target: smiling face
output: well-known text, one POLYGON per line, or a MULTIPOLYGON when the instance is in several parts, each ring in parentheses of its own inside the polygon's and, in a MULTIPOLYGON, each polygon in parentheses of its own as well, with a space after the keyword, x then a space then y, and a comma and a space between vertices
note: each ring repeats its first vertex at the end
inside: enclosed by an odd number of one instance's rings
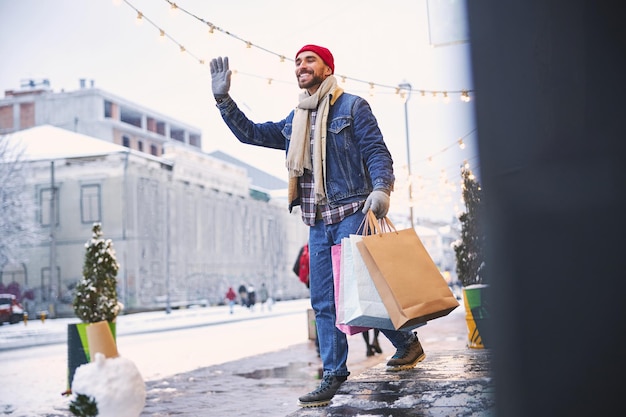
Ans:
POLYGON ((295 74, 297 78, 298 84, 301 89, 306 89, 310 94, 314 94, 325 79, 332 74, 331 68, 323 61, 319 55, 311 51, 304 51, 297 55, 295 62, 295 74))

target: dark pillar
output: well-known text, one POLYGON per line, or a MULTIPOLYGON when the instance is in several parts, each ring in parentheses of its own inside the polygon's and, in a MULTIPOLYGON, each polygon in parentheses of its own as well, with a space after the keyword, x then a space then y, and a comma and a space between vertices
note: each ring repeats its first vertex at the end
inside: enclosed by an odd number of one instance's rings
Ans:
POLYGON ((482 185, 486 196, 489 272, 495 310, 493 364, 498 417, 615 415, 624 409, 622 383, 624 369, 626 250, 626 49, 624 4, 605 0, 468 0, 482 185))

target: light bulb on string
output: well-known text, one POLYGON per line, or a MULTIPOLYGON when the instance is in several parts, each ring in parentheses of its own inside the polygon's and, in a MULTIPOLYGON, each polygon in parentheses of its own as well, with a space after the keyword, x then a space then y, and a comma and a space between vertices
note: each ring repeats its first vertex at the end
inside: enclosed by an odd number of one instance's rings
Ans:
POLYGON ((137 12, 136 23, 137 25, 141 25, 143 21, 143 16, 142 12, 138 11, 137 12))
POLYGON ((460 149, 465 149, 465 145, 463 140, 461 137, 458 141, 458 142, 460 149))
POLYGON ((450 98, 448 97, 448 93, 444 91, 443 94, 443 101, 446 105, 447 104, 450 102, 450 98))
POLYGON ((163 29, 159 29, 159 41, 164 42, 165 38, 165 31, 163 29))

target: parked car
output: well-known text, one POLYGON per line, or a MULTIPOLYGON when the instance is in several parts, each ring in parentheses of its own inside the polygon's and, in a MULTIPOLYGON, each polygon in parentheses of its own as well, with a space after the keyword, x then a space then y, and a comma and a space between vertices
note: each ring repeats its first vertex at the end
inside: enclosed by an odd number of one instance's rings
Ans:
POLYGON ((0 294, 0 326, 6 322, 13 324, 23 321, 24 317, 24 309, 21 304, 17 300, 14 294, 0 294))

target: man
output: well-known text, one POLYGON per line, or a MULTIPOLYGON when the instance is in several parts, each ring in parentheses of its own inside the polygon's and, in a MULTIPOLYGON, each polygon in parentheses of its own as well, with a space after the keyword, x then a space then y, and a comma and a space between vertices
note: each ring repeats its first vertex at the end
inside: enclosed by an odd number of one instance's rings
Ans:
MULTIPOLYGON (((299 87, 303 89, 298 106, 283 121, 258 124, 251 121, 243 114, 229 95, 231 76, 228 57, 218 57, 211 61, 212 90, 223 120, 240 142, 265 147, 286 150, 286 164, 289 176, 288 198, 290 211, 297 205, 301 206, 302 220, 310 227, 309 240, 311 303, 315 313, 323 370, 323 378, 319 388, 299 398, 299 405, 303 407, 315 407, 327 405, 349 374, 346 363, 348 351, 346 335, 336 328, 331 248, 343 238, 356 233, 367 211, 371 210, 379 218, 383 218, 389 210, 389 196, 394 184, 392 160, 369 104, 360 97, 343 92, 334 76, 334 57, 328 49, 317 45, 306 45, 297 52, 295 59, 295 73, 299 87)), ((387 364, 388 370, 393 371, 411 368, 426 357, 416 334, 406 331, 381 330, 398 351, 387 364)))

